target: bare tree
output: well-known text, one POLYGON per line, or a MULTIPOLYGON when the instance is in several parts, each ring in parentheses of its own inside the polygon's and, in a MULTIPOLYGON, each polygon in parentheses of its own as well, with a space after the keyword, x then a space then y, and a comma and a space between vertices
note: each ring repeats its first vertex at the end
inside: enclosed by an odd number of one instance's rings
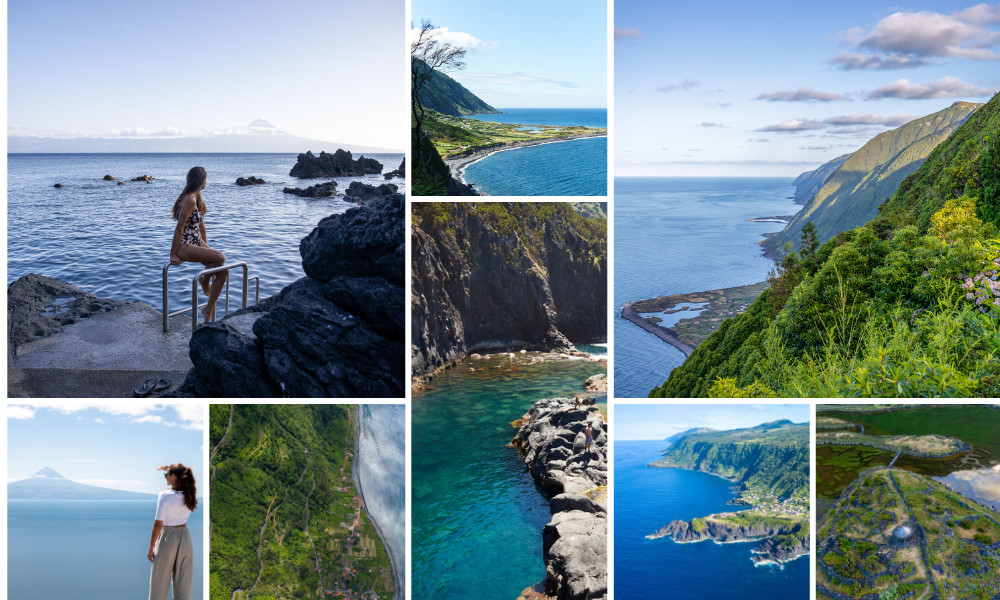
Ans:
POLYGON ((463 60, 467 49, 439 40, 441 31, 434 26, 429 19, 423 19, 415 38, 411 43, 411 109, 414 122, 415 138, 417 146, 414 150, 415 155, 419 153, 419 147, 424 136, 423 127, 425 111, 419 97, 422 88, 430 79, 435 71, 442 72, 460 70, 466 65, 463 60))

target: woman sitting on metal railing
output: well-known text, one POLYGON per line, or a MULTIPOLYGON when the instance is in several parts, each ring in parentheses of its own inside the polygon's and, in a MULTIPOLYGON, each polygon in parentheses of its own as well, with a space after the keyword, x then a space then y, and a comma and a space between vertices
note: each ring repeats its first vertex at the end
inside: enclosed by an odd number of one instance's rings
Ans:
MULTIPOLYGON (((207 269, 225 265, 225 254, 208 246, 204 222, 204 214, 208 211, 200 193, 206 187, 207 175, 205 169, 201 166, 192 168, 188 173, 186 185, 173 206, 173 219, 177 221, 170 253, 170 263, 177 266, 184 262, 201 262, 207 269)), ((215 305, 228 278, 228 271, 223 271, 209 276, 203 276, 200 281, 204 292, 208 297, 208 304, 201 309, 205 322, 213 321, 215 305)))

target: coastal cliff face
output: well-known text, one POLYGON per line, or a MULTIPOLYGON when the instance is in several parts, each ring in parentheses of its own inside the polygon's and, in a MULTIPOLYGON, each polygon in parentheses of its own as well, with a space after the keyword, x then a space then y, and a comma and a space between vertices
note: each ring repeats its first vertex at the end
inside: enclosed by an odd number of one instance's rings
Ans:
POLYGON ((425 375, 476 350, 508 348, 571 351, 574 344, 607 340, 606 312, 607 272, 605 222, 581 218, 569 208, 529 203, 513 206, 498 204, 473 205, 445 204, 415 204, 412 239, 412 351, 414 376, 425 375))
POLYGON ((252 308, 198 328, 191 336, 190 355, 194 365, 178 394, 208 397, 400 397, 404 396, 404 268, 404 196, 396 194, 324 219, 300 244, 303 268, 307 276, 285 287, 281 292, 252 308))
POLYGON ((543 556, 546 566, 545 594, 560 600, 595 600, 607 597, 607 425, 598 409, 584 405, 576 409, 574 399, 546 399, 536 402, 522 420, 512 443, 523 453, 526 466, 536 481, 557 494, 550 500, 551 520, 543 529, 543 556), (588 423, 593 427, 594 437, 588 452, 584 431, 588 423))

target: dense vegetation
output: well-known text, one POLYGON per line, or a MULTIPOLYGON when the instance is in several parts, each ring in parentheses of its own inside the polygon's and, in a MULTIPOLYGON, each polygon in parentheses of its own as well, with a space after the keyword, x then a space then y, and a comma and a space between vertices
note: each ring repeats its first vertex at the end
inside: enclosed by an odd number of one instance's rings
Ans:
POLYGON ((820 244, 814 226, 804 225, 798 252, 791 252, 771 273, 771 286, 743 314, 727 320, 650 396, 656 397, 716 396, 727 397, 778 396, 836 397, 849 396, 1000 396, 1000 310, 995 303, 1000 287, 995 279, 1000 268, 998 149, 996 140, 1000 133, 1000 95, 973 113, 957 131, 938 146, 915 173, 903 181, 873 221, 820 244))
POLYGON ((590 259, 594 261, 604 260, 607 252, 607 220, 601 216, 589 217, 582 214, 603 215, 602 203, 520 202, 498 202, 438 203, 413 203, 412 212, 413 225, 429 233, 439 232, 454 235, 456 231, 456 225, 464 221, 467 213, 474 213, 480 216, 484 222, 504 237, 514 237, 521 243, 495 248, 497 252, 510 252, 512 260, 525 249, 529 250, 536 261, 543 256, 546 236, 553 232, 569 231, 589 242, 590 259))
MULTIPOLYGON (((803 227, 807 221, 814 224, 819 242, 828 240, 843 230, 852 229, 869 221, 877 215, 879 205, 889 198, 904 179, 915 171, 937 146, 951 135, 979 105, 966 102, 956 102, 949 108, 907 123, 893 130, 879 134, 854 153, 826 179, 814 196, 783 230, 767 239, 763 246, 772 254, 783 254, 785 243, 797 243, 803 227)), ((825 171, 829 163, 816 171, 825 171)))
POLYGON ((760 425, 755 427, 728 431, 705 431, 686 435, 664 452, 664 458, 652 465, 664 467, 678 467, 704 471, 738 481, 758 494, 766 493, 785 498, 796 496, 808 498, 809 488, 809 428, 807 424, 795 424, 785 420, 760 425))
POLYGON ((354 423, 351 405, 212 405, 210 409, 210 440, 213 445, 211 493, 211 540, 210 599, 230 600, 237 589, 256 600, 325 597, 325 591, 343 591, 350 598, 358 598, 360 593, 373 589, 381 597, 390 597, 394 586, 389 558, 366 512, 362 508, 352 477, 354 423))

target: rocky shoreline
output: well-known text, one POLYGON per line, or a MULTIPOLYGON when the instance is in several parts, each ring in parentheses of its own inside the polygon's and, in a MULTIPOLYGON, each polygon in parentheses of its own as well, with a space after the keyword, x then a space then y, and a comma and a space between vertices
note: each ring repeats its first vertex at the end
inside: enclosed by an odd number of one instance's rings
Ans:
POLYGON ((642 317, 635 308, 635 305, 644 301, 636 301, 625 304, 622 309, 621 316, 631 322, 681 351, 687 357, 694 351, 695 347, 680 340, 678 336, 670 329, 652 323, 642 317))
MULTIPOLYGON (((513 424, 519 428, 511 443, 523 454, 526 467, 538 483, 555 494, 550 501, 551 519, 542 532, 546 578, 541 587, 547 597, 562 600, 599 600, 607 597, 607 424, 592 399, 583 399, 579 405, 574 398, 541 399, 520 419, 513 424), (587 452, 584 430, 589 422, 596 434, 587 452)), ((538 597, 531 587, 521 595, 538 597)))
MULTIPOLYGON (((607 134, 594 135, 589 133, 571 136, 539 139, 495 144, 488 147, 470 152, 466 155, 447 158, 443 161, 449 168, 453 177, 462 184, 470 185, 464 178, 465 171, 468 166, 494 153, 521 148, 551 143, 556 143, 590 138, 607 137, 607 134)), ((479 195, 483 195, 483 191, 478 191, 479 195)))
POLYGON ((788 546, 783 546, 780 541, 776 540, 775 536, 791 533, 787 528, 779 526, 741 526, 715 521, 707 517, 700 529, 696 530, 692 522, 677 520, 672 521, 654 533, 646 536, 649 540, 668 536, 678 543, 693 543, 710 540, 720 543, 760 542, 752 551, 754 564, 774 563, 779 564, 793 560, 809 552, 808 538, 788 546))

